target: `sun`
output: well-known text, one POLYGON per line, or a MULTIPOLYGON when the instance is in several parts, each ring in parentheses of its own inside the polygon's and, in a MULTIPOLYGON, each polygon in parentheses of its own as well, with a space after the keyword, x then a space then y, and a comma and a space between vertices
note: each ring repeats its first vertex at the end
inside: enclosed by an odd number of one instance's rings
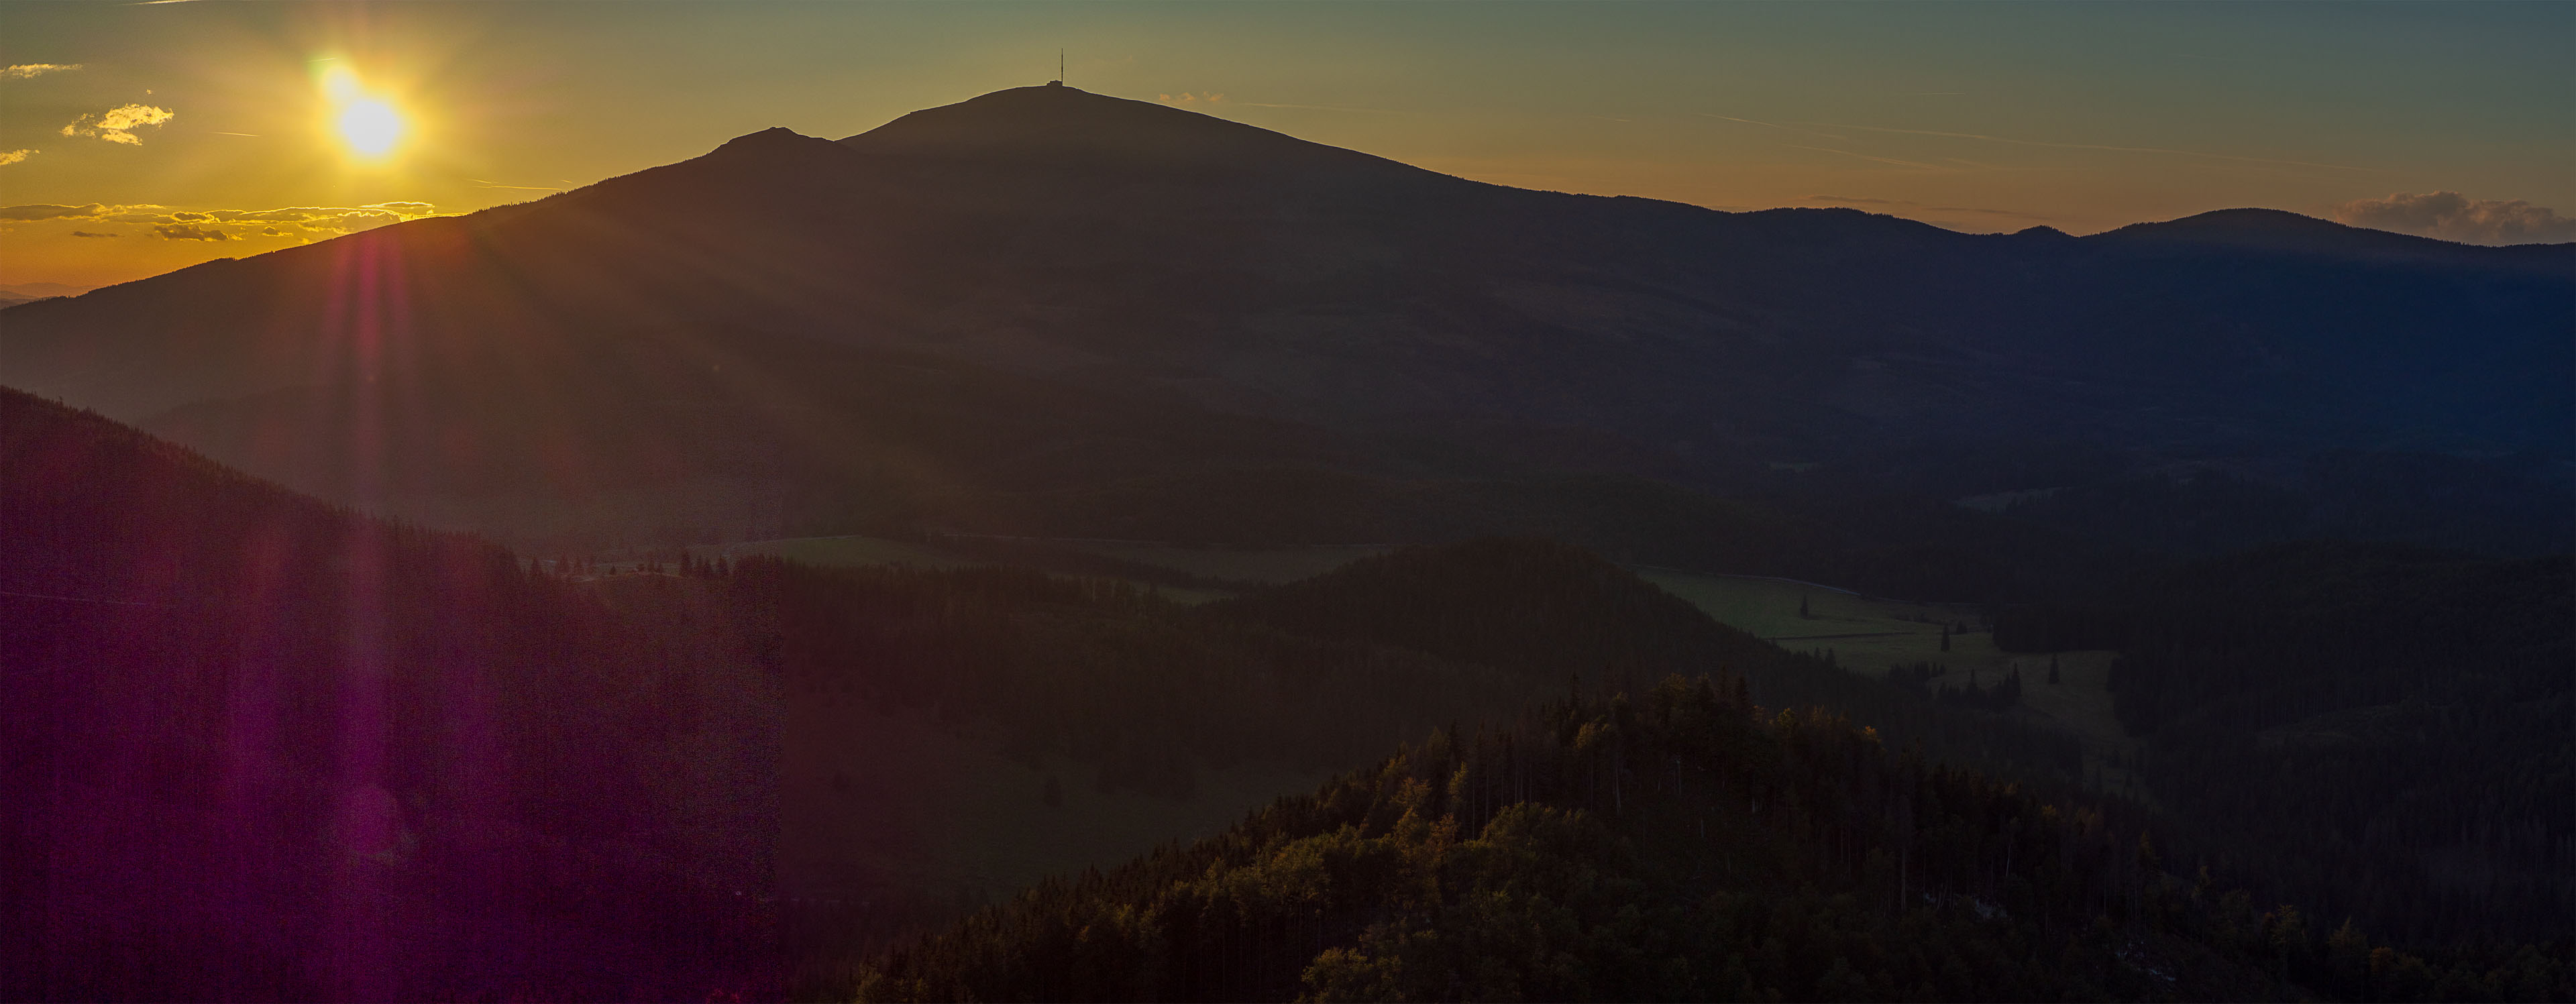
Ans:
POLYGON ((373 98, 364 98, 347 103, 339 112, 335 125, 344 142, 355 152, 370 157, 380 157, 390 152, 399 142, 407 130, 407 122, 400 112, 388 103, 373 98))
POLYGON ((409 118, 386 97, 368 92, 351 70, 335 67, 324 75, 320 84, 329 102, 328 125, 350 152, 364 159, 381 159, 393 153, 411 130, 409 118))

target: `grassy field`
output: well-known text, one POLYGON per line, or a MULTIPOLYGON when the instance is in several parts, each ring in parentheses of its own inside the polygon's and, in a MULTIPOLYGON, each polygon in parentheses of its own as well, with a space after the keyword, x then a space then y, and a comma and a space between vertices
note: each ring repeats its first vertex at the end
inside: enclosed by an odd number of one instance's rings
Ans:
POLYGON ((1991 684, 2018 667, 2024 682, 2022 707, 2014 713, 2041 720, 2075 734, 2085 745, 2087 774, 2097 774, 2103 787, 2126 791, 2132 779, 2117 765, 2134 751, 2135 743, 2116 721, 2106 684, 2114 651, 2055 652, 2061 681, 2053 686, 2045 680, 2052 654, 2008 653, 1996 648, 1990 634, 1978 629, 1979 614, 1970 607, 1873 598, 1781 580, 1640 569, 1639 574, 1725 623, 1795 651, 1830 652, 1845 670, 1878 676, 1894 665, 1932 662, 1948 667, 1947 681, 1991 684), (1952 636, 1948 651, 1941 650, 1941 622, 1946 621, 1972 629, 1952 636), (1802 599, 1810 616, 1799 616, 1802 599))

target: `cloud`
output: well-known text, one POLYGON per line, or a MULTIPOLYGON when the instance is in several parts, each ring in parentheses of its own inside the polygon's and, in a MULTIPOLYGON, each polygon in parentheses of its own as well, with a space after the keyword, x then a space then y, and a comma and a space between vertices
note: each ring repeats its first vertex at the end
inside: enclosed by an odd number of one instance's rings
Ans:
POLYGON ((1891 165, 1930 170, 1943 170, 1939 165, 1921 162, 1876 156, 1829 148, 1791 144, 1786 144, 1791 148, 1831 153, 1891 165))
POLYGON ((2495 245, 2576 241, 2576 218, 2560 216, 2554 209, 2533 205, 2523 200, 2478 200, 2450 190, 2424 193, 2395 193, 2385 198, 2355 200, 2334 208, 2333 218, 2348 225, 2413 234, 2466 243, 2495 245))
POLYGON ((1722 121, 1753 125, 1805 135, 1845 142, 1849 141, 1848 137, 1805 129, 1759 120, 1701 112, 1696 114, 1702 117, 1722 121))
POLYGON ((115 233, 102 233, 74 230, 70 235, 76 238, 116 238, 122 235, 115 233))
POLYGON ((1327 111, 1352 113, 1409 115, 1421 113, 1394 109, 1334 105, 1333 106, 1289 103, 1235 102, 1222 93, 1201 92, 1196 94, 1185 92, 1178 94, 1159 94, 1158 103, 1181 108, 1204 108, 1216 106, 1327 111))
POLYGON ((433 204, 400 200, 357 207, 293 207, 257 210, 216 209, 188 210, 149 204, 127 205, 86 204, 81 206, 38 204, 0 207, 0 221, 76 220, 151 225, 171 239, 228 239, 229 235, 213 237, 173 234, 171 228, 200 233, 226 234, 219 227, 229 224, 264 224, 332 234, 349 233, 405 221, 440 215, 433 204))
POLYGON ((15 149, 17 150, 0 151, 0 166, 4 166, 21 163, 40 151, 33 149, 15 149))
POLYGON ((75 71, 83 68, 83 64, 61 64, 36 63, 10 65, 0 69, 0 80, 19 79, 30 78, 49 73, 75 71))
POLYGON ((231 235, 219 229, 198 227, 185 224, 167 224, 154 227, 155 232, 164 239, 175 240, 222 241, 233 239, 231 235))
POLYGON ((94 115, 83 114, 60 130, 61 135, 69 137, 92 137, 115 143, 140 146, 141 140, 130 131, 143 125, 158 126, 175 117, 175 112, 157 107, 138 104, 128 104, 94 115))
POLYGON ((29 221, 62 218, 96 218, 115 208, 97 204, 82 206, 73 206, 50 204, 31 204, 18 206, 0 207, 0 220, 29 221))
POLYGON ((263 236, 292 236, 289 232, 274 226, 263 228, 259 233, 263 236))
POLYGON ((1407 110, 1345 106, 1326 106, 1301 104, 1245 102, 1226 102, 1231 105, 1262 108, 1311 110, 1371 114, 1416 115, 1425 113, 1407 110))

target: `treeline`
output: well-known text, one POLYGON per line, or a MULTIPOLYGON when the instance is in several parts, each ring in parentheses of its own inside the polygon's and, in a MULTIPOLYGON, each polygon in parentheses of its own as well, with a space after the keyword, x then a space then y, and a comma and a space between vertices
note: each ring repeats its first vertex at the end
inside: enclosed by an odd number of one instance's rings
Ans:
POLYGON ((2136 811, 2054 799, 1885 748, 1878 735, 1823 712, 1769 712, 1750 703, 1740 679, 1671 677, 1638 700, 1570 695, 1501 730, 1447 731, 1309 795, 1288 798, 1221 835, 1107 871, 1049 883, 885 956, 840 985, 803 987, 803 992, 871 1000, 1712 1000, 2275 999, 2320 991, 2354 999, 2566 999, 2573 994, 2567 945, 2429 958, 2377 946, 2349 923, 2324 936, 2293 906, 2257 912, 2247 894, 2214 889, 2205 870, 2165 861, 2136 811))
POLYGON ((2196 558, 2302 539, 2386 540, 2495 556, 2529 556, 2576 547, 2576 511, 2570 508, 2567 474, 2540 450, 2485 460, 2442 455, 2337 450, 2318 453, 2269 477, 2255 478, 2210 468, 2180 478, 2157 474, 2087 479, 2014 505, 2006 516, 2088 539, 2123 542, 2143 550, 2196 558))
POLYGON ((2119 646, 2111 680, 2117 714, 2131 732, 2147 737, 2143 776, 2195 839, 2234 862, 2236 874, 2277 896, 2318 904, 2410 942, 2437 943, 2465 937, 2547 938, 2576 933, 2576 729, 2576 559, 2476 560, 2399 546, 2313 543, 2262 548, 2141 578, 2114 604, 2082 609, 2009 608, 1998 618, 1997 641, 2015 649, 2119 646))

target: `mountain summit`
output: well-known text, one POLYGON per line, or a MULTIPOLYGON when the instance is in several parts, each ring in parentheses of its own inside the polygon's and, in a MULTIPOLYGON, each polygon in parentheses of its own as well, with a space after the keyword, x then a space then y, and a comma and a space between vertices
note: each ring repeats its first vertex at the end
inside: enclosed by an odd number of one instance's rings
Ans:
POLYGON ((931 161, 1011 164, 1033 170, 1118 172, 1146 176, 1222 171, 1278 175, 1309 171, 1374 171, 1426 181, 1440 176, 1387 160, 1169 106, 1099 95, 1066 86, 1052 85, 1001 90, 956 104, 918 111, 839 142, 867 153, 931 161))

